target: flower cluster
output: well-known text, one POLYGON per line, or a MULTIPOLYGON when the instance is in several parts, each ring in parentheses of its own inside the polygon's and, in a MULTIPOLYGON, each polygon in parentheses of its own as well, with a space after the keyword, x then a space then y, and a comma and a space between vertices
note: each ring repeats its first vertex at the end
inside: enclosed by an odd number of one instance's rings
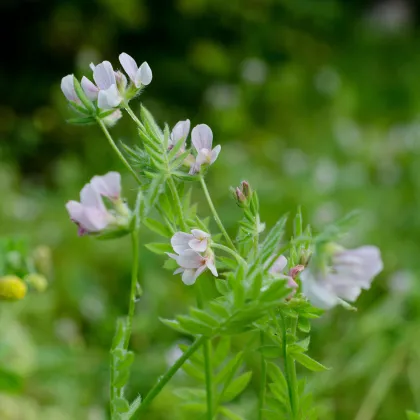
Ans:
POLYGON ((310 300, 313 305, 324 309, 328 309, 338 304, 345 304, 345 301, 354 302, 358 297, 363 289, 369 289, 374 277, 382 271, 383 265, 379 249, 374 246, 364 246, 354 249, 346 249, 334 244, 330 244, 327 254, 330 258, 330 263, 325 266, 319 266, 311 267, 303 272, 301 276, 303 293, 310 300))
POLYGON ((198 229, 192 229, 191 233, 179 232, 175 233, 171 239, 171 245, 176 254, 168 253, 168 256, 174 259, 180 267, 173 274, 182 273, 182 280, 186 285, 190 285, 194 284, 198 276, 203 273, 208 268, 214 276, 218 276, 217 270, 215 264, 215 258, 210 246, 211 243, 210 234, 198 229))
POLYGON ((77 110, 84 114, 98 113, 111 110, 104 117, 105 122, 110 124, 114 123, 121 117, 121 113, 118 107, 135 97, 146 86, 152 82, 152 72, 147 62, 142 63, 139 68, 134 59, 125 52, 119 55, 119 60, 131 83, 128 83, 127 78, 121 71, 114 71, 112 64, 108 61, 104 61, 97 65, 91 63, 90 67, 93 72, 93 82, 84 75, 82 79, 79 87, 79 83, 72 74, 63 77, 61 83, 61 90, 71 105, 77 110))
MULTIPOLYGON (((191 136, 191 142, 196 151, 196 155, 195 157, 191 155, 187 158, 187 162, 190 167, 190 174, 193 175, 200 172, 202 165, 210 165, 215 162, 221 150, 220 144, 212 148, 213 140, 213 134, 211 128, 205 124, 199 124, 192 129, 191 136)), ((187 138, 190 130, 190 120, 188 119, 184 121, 179 121, 172 130, 168 147, 170 150, 177 145, 179 141, 183 142, 180 148, 180 152, 184 152, 187 138)))
POLYGON ((119 173, 115 172, 110 172, 102 176, 94 176, 89 183, 84 186, 80 194, 80 202, 74 201, 69 201, 66 205, 67 210, 72 221, 77 224, 80 236, 88 234, 97 234, 109 228, 127 228, 131 218, 131 212, 121 198, 121 177, 119 173), (102 197, 106 197, 114 207, 111 210, 106 207, 102 197))

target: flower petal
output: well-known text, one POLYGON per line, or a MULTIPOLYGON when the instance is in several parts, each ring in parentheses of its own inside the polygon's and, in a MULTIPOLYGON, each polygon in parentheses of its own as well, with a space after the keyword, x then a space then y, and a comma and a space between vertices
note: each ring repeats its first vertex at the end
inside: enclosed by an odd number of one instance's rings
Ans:
POLYGON ((199 229, 192 229, 191 232, 194 237, 201 240, 206 238, 210 238, 211 235, 208 233, 199 229))
POLYGON ((68 75, 64 77, 63 76, 61 83, 61 89, 67 100, 75 102, 80 103, 80 100, 75 92, 73 75, 68 75))
POLYGON ((66 208, 69 214, 70 219, 74 222, 76 223, 80 223, 80 219, 81 221, 83 217, 83 205, 76 201, 72 200, 68 202, 67 201, 66 208))
POLYGON ((193 285, 195 282, 197 277, 196 275, 196 271, 198 270, 192 269, 185 269, 182 275, 182 280, 185 285, 193 285))
POLYGON ((99 89, 96 85, 87 78, 84 75, 81 81, 81 86, 88 99, 92 100, 92 101, 97 99, 98 95, 99 89))
POLYGON ((190 127, 190 120, 188 119, 184 121, 179 121, 173 128, 171 134, 171 144, 174 146, 178 141, 182 139, 186 140, 187 137, 189 133, 190 127))
POLYGON ((199 268, 202 264, 203 266, 204 259, 201 255, 196 252, 192 250, 188 249, 180 253, 180 254, 177 259, 178 264, 182 267, 186 269, 199 268))
POLYGON ((120 104, 122 99, 115 84, 112 84, 108 89, 104 90, 100 90, 98 96, 98 107, 101 109, 111 109, 119 105, 120 104))
POLYGON ((207 247, 207 239, 199 240, 201 239, 194 239, 196 238, 189 240, 188 244, 191 249, 198 252, 202 252, 206 251, 207 247))
POLYGON ((188 244, 188 243, 192 238, 193 240, 193 235, 182 232, 177 232, 172 236, 171 240, 171 244, 175 252, 178 254, 190 248, 188 244))
POLYGON ((131 56, 123 52, 119 56, 119 60, 123 68, 129 77, 133 82, 135 81, 136 73, 138 69, 137 63, 135 61, 131 56))
POLYGON ((317 307, 323 309, 327 309, 331 308, 339 303, 339 300, 337 296, 320 282, 317 281, 309 270, 306 270, 301 274, 302 288, 303 293, 312 304, 317 307))
POLYGON ((211 153, 211 157, 210 164, 213 164, 216 160, 221 150, 221 145, 217 145, 212 151, 211 153))
POLYGON ((287 265, 287 259, 285 256, 281 255, 280 255, 272 265, 269 271, 270 274, 281 274, 286 267, 287 265))
POLYGON ((135 76, 135 86, 138 88, 142 86, 143 85, 145 86, 150 84, 152 80, 152 72, 150 67, 147 62, 145 62, 141 64, 141 65, 137 71, 137 72, 135 76))
POLYGON ((101 90, 105 90, 116 84, 115 74, 112 66, 109 61, 105 61, 95 66, 93 73, 94 80, 96 84, 101 90))
POLYGON ((96 208, 102 212, 106 212, 106 208, 99 193, 93 188, 91 184, 86 184, 81 191, 80 195, 81 203, 84 207, 91 207, 96 208))
POLYGON ((209 259, 206 261, 206 265, 209 269, 213 275, 213 276, 218 277, 218 273, 214 262, 214 259, 209 259))
POLYGON ((193 128, 191 136, 193 145, 199 153, 201 149, 206 149, 211 150, 212 146, 213 135, 212 131, 208 125, 204 124, 200 124, 193 128))
POLYGON ((201 166, 203 164, 210 164, 212 157, 212 153, 210 149, 206 149, 204 148, 199 150, 196 159, 196 164, 201 166))
POLYGON ((109 172, 102 176, 94 176, 90 182, 93 187, 98 193, 102 195, 113 199, 117 199, 120 197, 121 189, 121 175, 117 172, 109 172))

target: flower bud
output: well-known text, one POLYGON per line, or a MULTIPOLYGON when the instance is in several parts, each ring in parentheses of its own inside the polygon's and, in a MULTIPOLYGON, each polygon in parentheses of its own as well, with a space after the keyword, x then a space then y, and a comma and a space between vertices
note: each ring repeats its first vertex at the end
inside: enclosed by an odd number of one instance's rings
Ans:
POLYGON ((246 181, 242 181, 241 184, 241 188, 244 195, 248 200, 251 197, 252 191, 250 186, 248 182, 246 181))
POLYGON ((289 270, 289 276, 292 277, 293 280, 296 279, 296 278, 299 274, 301 272, 305 269, 305 266, 301 264, 299 264, 293 267, 289 270))
POLYGON ((241 190, 240 190, 238 186, 235 191, 236 195, 236 198, 238 202, 242 203, 246 203, 246 197, 241 190))
POLYGON ((7 275, 0 278, 0 299, 5 300, 19 300, 23 299, 26 295, 27 291, 27 287, 25 283, 18 277, 14 275, 7 275))
POLYGON ((31 273, 27 275, 26 275, 24 279, 26 283, 33 287, 36 291, 40 292, 44 292, 48 286, 48 283, 46 277, 40 274, 35 273, 31 273))

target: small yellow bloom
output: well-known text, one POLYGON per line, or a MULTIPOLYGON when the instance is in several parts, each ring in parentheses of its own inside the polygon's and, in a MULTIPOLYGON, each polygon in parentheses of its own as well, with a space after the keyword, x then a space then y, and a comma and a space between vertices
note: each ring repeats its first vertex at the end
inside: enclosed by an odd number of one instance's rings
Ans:
POLYGON ((23 299, 26 295, 27 291, 27 287, 25 283, 18 277, 14 275, 7 275, 0 278, 0 299, 7 300, 19 300, 23 299))

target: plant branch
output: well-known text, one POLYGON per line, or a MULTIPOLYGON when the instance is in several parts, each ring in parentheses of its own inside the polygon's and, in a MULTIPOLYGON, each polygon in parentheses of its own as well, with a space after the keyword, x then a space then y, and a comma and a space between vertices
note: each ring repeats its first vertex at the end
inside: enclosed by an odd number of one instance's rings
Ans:
POLYGON ((167 182, 169 187, 171 191, 172 196, 174 200, 175 206, 174 205, 181 227, 182 231, 187 231, 188 229, 184 216, 182 206, 178 192, 175 182, 170 174, 167 178, 167 182))

